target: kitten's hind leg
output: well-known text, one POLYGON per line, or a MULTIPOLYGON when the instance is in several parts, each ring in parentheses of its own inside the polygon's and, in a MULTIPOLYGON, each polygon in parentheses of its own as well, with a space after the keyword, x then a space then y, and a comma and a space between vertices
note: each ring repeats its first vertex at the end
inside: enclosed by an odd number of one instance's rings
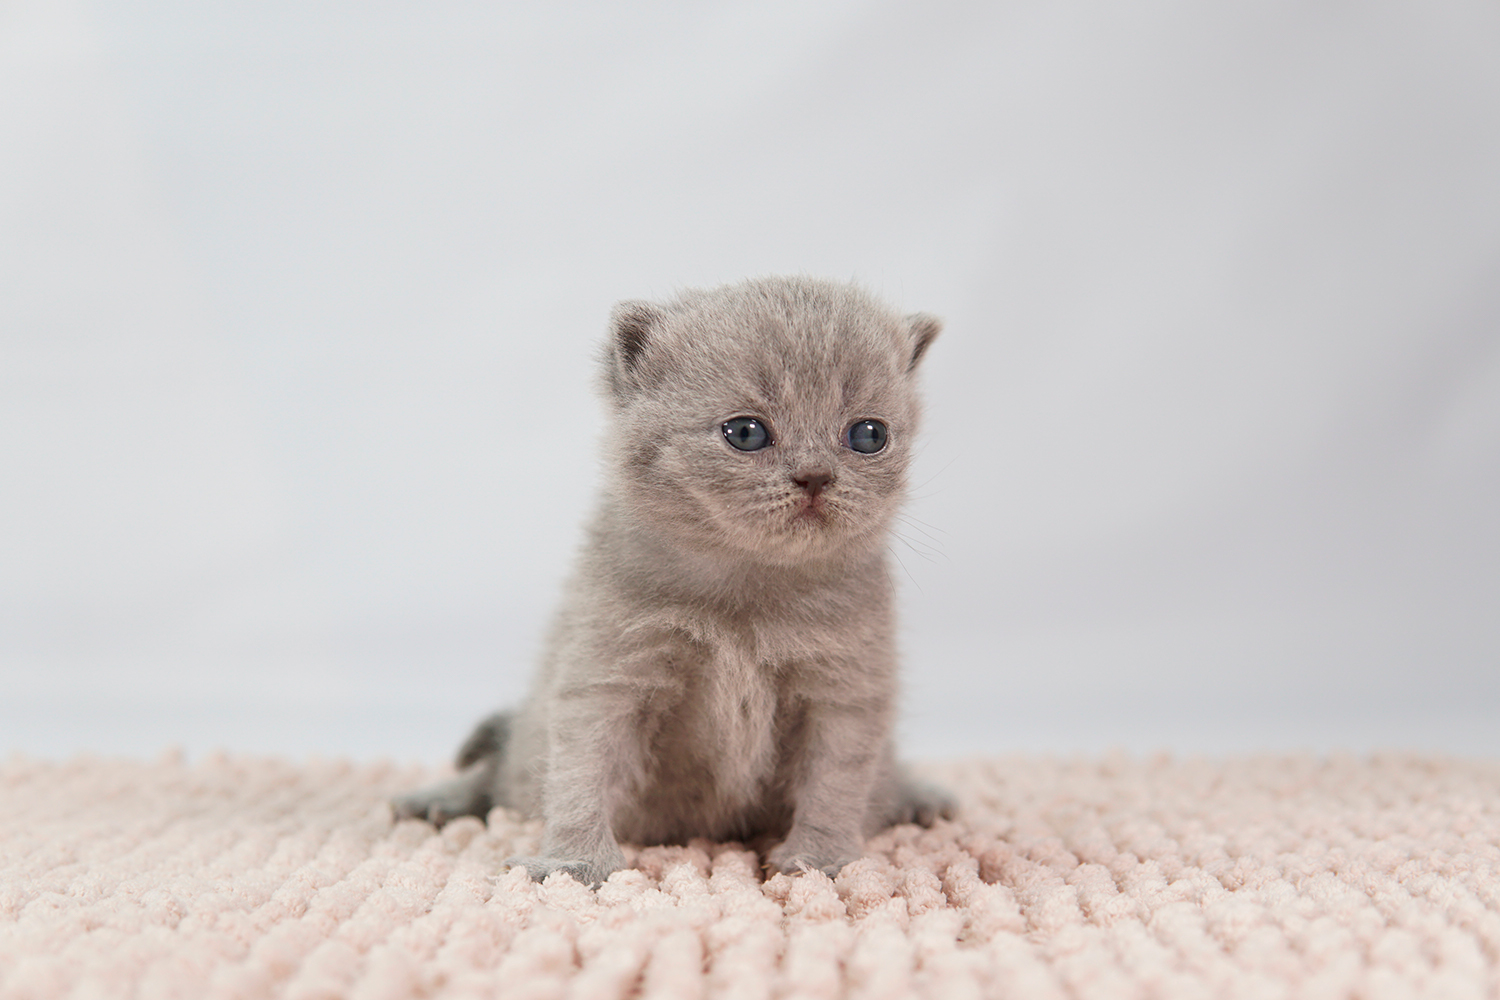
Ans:
POLYGON ((469 769, 457 777, 392 799, 391 806, 396 819, 416 818, 425 819, 440 827, 450 820, 463 816, 476 816, 484 820, 494 805, 499 768, 510 729, 510 713, 498 713, 483 720, 465 742, 457 755, 456 766, 469 769))
POLYGON ((952 819, 957 813, 958 803, 955 797, 941 786, 913 777, 902 768, 898 768, 879 804, 879 812, 874 818, 873 829, 882 829, 889 826, 908 823, 930 828, 939 818, 952 819))
POLYGON ((451 820, 463 816, 476 816, 484 820, 493 804, 491 788, 494 776, 493 766, 480 766, 453 779, 435 784, 392 799, 390 804, 396 820, 411 818, 424 819, 439 827, 451 820))
POLYGON ((939 818, 952 819, 957 813, 958 803, 955 797, 941 786, 904 776, 900 786, 896 817, 891 822, 896 823, 915 823, 924 827, 931 827, 939 818))
POLYGON ((487 758, 499 761, 510 739, 513 712, 497 712, 481 721, 467 738, 456 756, 456 765, 460 770, 487 758))

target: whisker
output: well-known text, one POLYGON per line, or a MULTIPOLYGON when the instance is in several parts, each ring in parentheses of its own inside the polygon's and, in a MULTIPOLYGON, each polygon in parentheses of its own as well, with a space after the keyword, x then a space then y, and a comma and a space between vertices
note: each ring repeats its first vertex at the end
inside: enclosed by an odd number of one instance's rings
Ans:
POLYGON ((919 592, 925 594, 920 585, 901 559, 899 555, 892 547, 888 545, 887 549, 895 559, 909 578, 917 588, 919 592))
POLYGON ((956 455, 955 457, 926 479, 914 487, 914 489, 921 489, 925 487, 945 472, 959 459, 956 455))
POLYGON ((923 526, 944 535, 949 534, 945 530, 929 523, 916 518, 907 512, 901 511, 897 515, 911 524, 923 526))
POLYGON ((927 531, 918 523, 914 523, 903 515, 897 514, 896 522, 892 527, 893 533, 899 535, 934 551, 943 552, 947 539, 935 536, 927 531), (915 532, 917 535, 909 535, 905 532, 915 532), (921 536, 920 541, 916 536, 921 536))
MULTIPOLYGON (((902 515, 898 515, 898 519, 909 528, 917 532, 922 535, 927 539, 936 547, 940 547, 945 540, 932 535, 921 526, 921 522, 916 522, 902 515)), ((942 529, 933 529, 940 531, 942 529)))
POLYGON ((892 534, 896 537, 900 538, 908 544, 932 552, 941 552, 943 548, 942 543, 938 540, 925 537, 919 537, 907 534, 905 530, 893 527, 892 534))
POLYGON ((929 562, 937 563, 937 556, 941 556, 946 559, 946 555, 938 550, 932 549, 925 551, 917 546, 913 541, 897 533, 893 533, 893 537, 899 540, 916 554, 929 562))

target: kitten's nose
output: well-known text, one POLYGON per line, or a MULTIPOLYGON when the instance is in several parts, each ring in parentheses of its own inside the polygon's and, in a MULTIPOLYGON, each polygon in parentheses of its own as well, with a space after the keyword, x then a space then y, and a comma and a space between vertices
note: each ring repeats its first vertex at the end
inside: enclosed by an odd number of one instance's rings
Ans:
POLYGON ((812 497, 817 497, 833 480, 833 476, 830 472, 820 469, 800 472, 792 477, 794 483, 807 492, 812 497))

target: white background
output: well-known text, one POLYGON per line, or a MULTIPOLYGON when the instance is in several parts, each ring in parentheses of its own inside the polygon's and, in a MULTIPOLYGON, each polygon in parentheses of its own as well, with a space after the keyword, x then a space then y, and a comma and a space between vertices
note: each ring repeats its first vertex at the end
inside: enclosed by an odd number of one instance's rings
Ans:
POLYGON ((0 752, 152 754, 166 747, 443 760, 476 717, 519 696, 593 492, 602 415, 591 394, 593 356, 611 302, 781 271, 857 279, 902 307, 944 315, 948 328, 924 364, 930 413, 901 558, 910 753, 1407 748, 1500 755, 1500 9, 1492 3, 832 2, 527 4, 150 0, 10 0, 0 7, 0 752))

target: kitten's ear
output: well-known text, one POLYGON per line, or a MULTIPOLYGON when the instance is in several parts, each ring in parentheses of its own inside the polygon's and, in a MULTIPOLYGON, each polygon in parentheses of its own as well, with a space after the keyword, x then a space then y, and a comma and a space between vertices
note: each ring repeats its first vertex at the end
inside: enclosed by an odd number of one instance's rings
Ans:
POLYGON ((910 338, 910 355, 907 371, 913 371, 933 341, 942 330, 942 321, 937 317, 924 313, 915 313, 907 316, 906 321, 910 338))
POLYGON ((665 314, 656 306, 641 300, 629 300, 618 303, 612 310, 610 320, 611 335, 610 339, 607 376, 610 387, 616 396, 622 397, 639 385, 638 374, 642 359, 655 328, 665 314))

